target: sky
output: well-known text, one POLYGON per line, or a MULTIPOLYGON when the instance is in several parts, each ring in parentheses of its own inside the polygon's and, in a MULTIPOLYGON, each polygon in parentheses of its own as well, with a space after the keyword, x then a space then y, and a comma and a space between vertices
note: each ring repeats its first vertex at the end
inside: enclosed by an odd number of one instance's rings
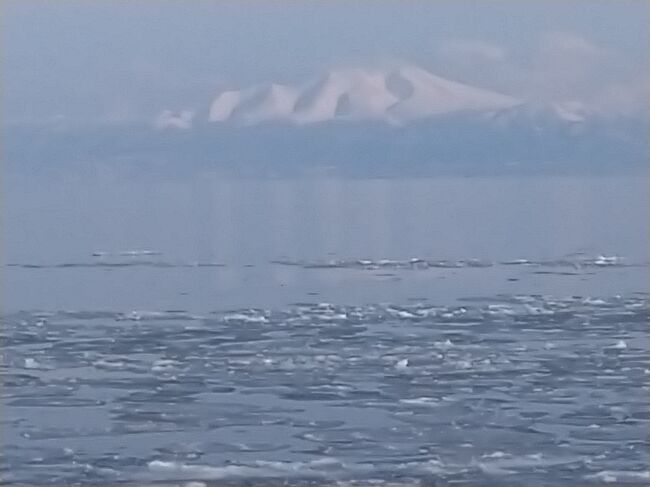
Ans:
POLYGON ((446 77, 530 99, 593 102, 629 114, 648 106, 650 79, 650 4, 642 0, 490 1, 264 1, 78 0, 3 0, 2 5, 2 68, 3 121, 8 124, 39 123, 63 120, 115 123, 154 120, 164 109, 207 112, 210 102, 220 91, 267 82, 296 82, 340 66, 371 66, 415 64, 446 77))

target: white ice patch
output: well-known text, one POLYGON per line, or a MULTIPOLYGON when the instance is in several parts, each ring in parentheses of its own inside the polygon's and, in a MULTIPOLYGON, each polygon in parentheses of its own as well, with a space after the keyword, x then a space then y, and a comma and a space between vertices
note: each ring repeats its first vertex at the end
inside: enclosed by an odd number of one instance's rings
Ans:
POLYGON ((469 360, 458 360, 455 365, 457 368, 465 370, 470 369, 473 367, 472 362, 469 360))
POLYGON ((608 256, 600 255, 593 261, 594 265, 602 266, 615 265, 620 262, 621 258, 617 256, 608 256))
POLYGON ((125 256, 151 256, 162 255, 162 252, 146 249, 142 250, 128 250, 119 252, 118 255, 125 256))
POLYGON ((406 399, 401 399, 400 402, 404 404, 429 407, 439 406, 439 401, 433 398, 429 397, 418 397, 420 398, 406 399))
POLYGON ((525 307, 529 315, 541 315, 548 316, 553 315, 556 313, 552 310, 546 309, 542 307, 529 305, 530 304, 524 304, 525 307))
POLYGON ((411 319, 418 318, 419 316, 415 314, 408 311, 389 308, 386 310, 391 316, 402 319, 411 319))
POLYGON ((166 476, 173 475, 183 477, 190 477, 206 479, 222 479, 231 477, 264 476, 264 472, 260 472, 260 468, 234 465, 230 465, 222 467, 214 467, 203 465, 190 465, 177 462, 155 460, 148 463, 148 467, 150 471, 163 474, 166 476))
POLYGON ((496 451, 491 453, 482 455, 483 458, 502 458, 506 456, 508 456, 510 455, 502 451, 496 451))
POLYGON ((409 366, 409 360, 405 358, 399 361, 395 364, 395 368, 402 371, 407 369, 409 366))
POLYGON ((197 479, 222 479, 244 477, 252 478, 271 477, 283 477, 296 475, 321 476, 331 470, 337 471, 345 467, 336 459, 326 458, 308 462, 292 462, 258 461, 251 465, 229 465, 218 467, 205 465, 187 464, 179 462, 155 460, 148 463, 148 467, 150 471, 163 474, 167 477, 185 478, 190 477, 197 479))
POLYGON ((454 346, 451 340, 447 339, 444 341, 435 342, 434 345, 437 348, 445 350, 453 347, 454 346))
POLYGON ((248 315, 240 313, 234 313, 223 316, 223 320, 227 322, 236 321, 250 323, 264 323, 268 322, 267 317, 260 315, 248 315))
POLYGON ((515 312, 510 306, 501 304, 491 304, 487 306, 487 311, 489 315, 504 316, 511 316, 515 314, 515 312))
POLYGON ((145 319, 155 319, 164 317, 164 313, 160 312, 152 311, 133 311, 123 317, 123 319, 127 320, 138 321, 145 319))
POLYGON ((623 481, 650 480, 650 471, 623 471, 605 470, 595 474, 589 475, 584 478, 594 480, 599 480, 606 483, 611 483, 623 481))
POLYGON ((24 368, 29 369, 38 369, 42 367, 42 365, 34 359, 32 358, 26 358, 24 361, 24 368))
POLYGON ((169 371, 175 369, 183 364, 175 360, 171 359, 159 359, 152 364, 151 371, 156 372, 162 372, 169 371))
POLYGON ((623 340, 619 340, 618 342, 610 347, 611 349, 622 350, 627 349, 627 343, 623 340))

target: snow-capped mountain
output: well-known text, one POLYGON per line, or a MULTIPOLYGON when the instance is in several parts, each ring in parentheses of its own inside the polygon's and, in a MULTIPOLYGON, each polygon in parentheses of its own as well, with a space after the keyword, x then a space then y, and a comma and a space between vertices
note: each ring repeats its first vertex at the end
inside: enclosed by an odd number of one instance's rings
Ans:
POLYGON ((515 98, 442 78, 416 66, 406 66, 387 71, 354 68, 331 71, 320 78, 304 84, 292 86, 276 84, 223 92, 211 104, 209 118, 211 122, 230 122, 241 125, 254 125, 265 122, 280 121, 302 124, 339 120, 358 121, 380 121, 400 125, 437 115, 461 112, 501 110, 517 106, 523 102, 515 98))
POLYGON ((150 164, 176 171, 196 169, 216 170, 235 175, 273 175, 337 173, 358 176, 387 176, 457 174, 561 173, 647 171, 649 120, 607 113, 576 101, 537 102, 520 99, 441 78, 420 68, 409 66, 388 70, 353 68, 333 71, 304 84, 288 85, 276 84, 223 92, 211 104, 208 117, 187 109, 164 110, 152 124, 71 127, 48 130, 37 127, 15 127, 8 133, 5 154, 11 168, 48 167, 100 159, 111 165, 150 164))

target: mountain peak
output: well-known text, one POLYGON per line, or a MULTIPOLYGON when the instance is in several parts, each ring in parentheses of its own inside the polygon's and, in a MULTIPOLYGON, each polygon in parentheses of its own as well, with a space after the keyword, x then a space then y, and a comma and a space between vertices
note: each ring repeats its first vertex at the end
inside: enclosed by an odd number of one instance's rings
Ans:
POLYGON ((415 120, 457 111, 494 110, 508 108, 521 103, 517 99, 486 90, 442 78, 416 66, 404 66, 389 71, 355 68, 333 70, 320 77, 305 84, 292 86, 276 84, 223 92, 213 102, 210 109, 209 121, 253 125, 264 122, 281 121, 302 124, 331 121, 381 121, 393 124, 404 124, 415 120))

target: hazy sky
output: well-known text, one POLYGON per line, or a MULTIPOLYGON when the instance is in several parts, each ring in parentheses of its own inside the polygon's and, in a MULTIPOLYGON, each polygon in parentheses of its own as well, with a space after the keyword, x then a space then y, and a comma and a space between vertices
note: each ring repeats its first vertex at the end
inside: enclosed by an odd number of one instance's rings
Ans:
POLYGON ((53 1, 7 0, 2 2, 3 109, 5 122, 40 122, 61 119, 102 121, 153 120, 162 109, 206 111, 211 99, 222 89, 269 81, 289 82, 304 79, 340 65, 372 66, 413 62, 443 76, 530 98, 593 101, 613 105, 623 111, 636 111, 646 98, 649 84, 650 7, 647 1, 457 1, 187 1, 133 0, 53 1))

